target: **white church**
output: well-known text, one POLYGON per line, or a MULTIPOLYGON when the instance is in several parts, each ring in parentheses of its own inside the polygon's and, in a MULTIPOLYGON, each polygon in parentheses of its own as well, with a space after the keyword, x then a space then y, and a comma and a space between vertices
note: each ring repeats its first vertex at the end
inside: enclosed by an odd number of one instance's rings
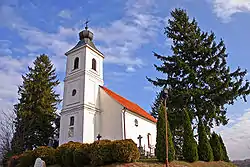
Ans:
POLYGON ((154 153, 154 150, 156 142, 156 124, 157 120, 139 106, 104 86, 103 75, 103 64, 104 56, 95 46, 93 42, 93 34, 86 26, 85 29, 79 33, 79 41, 75 47, 64 54, 67 56, 66 75, 64 82, 63 107, 61 112, 60 129, 59 145, 71 141, 86 143, 91 143, 97 140, 107 139, 112 140, 131 139, 138 145, 136 146, 142 148, 147 152, 154 153))

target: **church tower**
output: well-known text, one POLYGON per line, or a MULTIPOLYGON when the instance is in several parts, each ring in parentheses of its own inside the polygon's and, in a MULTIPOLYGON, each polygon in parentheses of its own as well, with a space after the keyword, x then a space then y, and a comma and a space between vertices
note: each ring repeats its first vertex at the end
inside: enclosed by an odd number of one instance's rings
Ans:
POLYGON ((59 143, 60 145, 67 142, 72 141, 76 141, 86 143, 90 143, 94 141, 100 132, 100 103, 99 86, 103 84, 103 62, 104 56, 95 46, 93 42, 93 33, 89 31, 87 25, 86 25, 85 29, 79 33, 79 41, 76 46, 64 54, 67 56, 66 72, 66 76, 64 82, 63 106, 62 108, 60 124, 60 132, 59 143))

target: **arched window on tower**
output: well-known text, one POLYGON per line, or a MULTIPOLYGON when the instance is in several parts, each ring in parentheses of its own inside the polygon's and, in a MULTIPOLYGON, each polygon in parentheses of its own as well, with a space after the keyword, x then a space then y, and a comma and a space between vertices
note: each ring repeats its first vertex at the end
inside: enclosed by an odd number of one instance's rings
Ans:
POLYGON ((74 60, 74 69, 78 69, 79 67, 79 57, 76 57, 74 60))
POLYGON ((96 61, 93 57, 92 62, 92 69, 96 71, 96 61))

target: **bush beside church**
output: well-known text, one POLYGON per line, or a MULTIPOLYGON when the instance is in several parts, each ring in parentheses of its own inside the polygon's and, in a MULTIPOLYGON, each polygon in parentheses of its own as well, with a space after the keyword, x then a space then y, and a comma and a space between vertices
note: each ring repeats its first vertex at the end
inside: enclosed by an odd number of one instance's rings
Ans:
POLYGON ((62 145, 55 149, 51 147, 44 147, 46 146, 39 147, 32 151, 27 151, 22 154, 11 157, 8 162, 8 167, 29 167, 34 165, 35 159, 39 157, 45 161, 47 166, 48 165, 60 164, 63 167, 80 167, 88 165, 96 166, 100 165, 104 165, 118 162, 123 163, 134 162, 140 158, 140 154, 138 149, 136 145, 132 140, 128 139, 126 140, 118 140, 114 141, 106 140, 95 141, 94 143, 88 144, 76 142, 69 142, 62 145))

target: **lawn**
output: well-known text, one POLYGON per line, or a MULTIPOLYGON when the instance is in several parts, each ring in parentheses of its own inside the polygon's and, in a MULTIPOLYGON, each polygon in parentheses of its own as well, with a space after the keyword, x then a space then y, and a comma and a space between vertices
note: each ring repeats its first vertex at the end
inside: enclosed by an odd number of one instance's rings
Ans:
MULTIPOLYGON (((170 163, 170 167, 237 167, 231 163, 221 162, 223 161, 211 162, 204 162, 200 161, 192 163, 189 163, 181 161, 174 161, 170 163)), ((102 166, 105 167, 163 167, 164 165, 163 163, 155 162, 137 162, 135 163, 121 164, 117 164, 102 166)), ((61 167, 59 166, 48 166, 51 167, 61 167)))
MULTIPOLYGON (((223 161, 217 162, 205 162, 197 161, 199 162, 190 163, 179 161, 174 161, 170 163, 170 167, 236 167, 236 166, 230 163, 222 162, 223 161)), ((124 164, 120 164, 108 165, 104 167, 163 167, 164 165, 164 164, 156 162, 138 162, 134 163, 124 164)))

